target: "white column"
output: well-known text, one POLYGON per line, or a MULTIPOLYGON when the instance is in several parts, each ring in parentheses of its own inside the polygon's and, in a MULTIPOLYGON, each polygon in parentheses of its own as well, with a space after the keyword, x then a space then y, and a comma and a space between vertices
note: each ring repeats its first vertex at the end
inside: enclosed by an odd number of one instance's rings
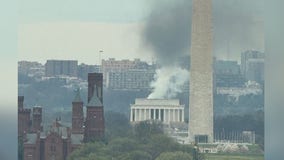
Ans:
POLYGON ((169 109, 167 109, 167 121, 169 124, 170 120, 169 109))
POLYGON ((164 122, 165 122, 165 108, 161 109, 161 121, 164 122), (162 114, 163 112, 163 116, 162 118, 162 114))
POLYGON ((168 122, 172 121, 171 120, 171 109, 168 109, 168 122))
POLYGON ((164 122, 167 123, 168 122, 167 119, 168 118, 167 115, 167 111, 165 107, 164 112, 164 122))
POLYGON ((143 115, 143 121, 147 120, 146 119, 146 109, 144 108, 142 113, 143 115))
POLYGON ((158 109, 158 115, 160 121, 161 119, 161 109, 158 109))
POLYGON ((175 109, 173 109, 173 121, 176 121, 176 116, 175 109))
POLYGON ((139 108, 139 121, 142 121, 142 118, 141 111, 143 109, 139 108))
POLYGON ((138 121, 138 112, 136 108, 134 110, 135 116, 134 120, 135 122, 138 121))
POLYGON ((151 114, 151 110, 153 109, 149 109, 149 113, 150 119, 152 119, 151 114))
POLYGON ((182 110, 182 122, 184 122, 184 107, 182 110))
POLYGON ((133 110, 132 112, 133 109, 131 107, 130 118, 130 122, 134 121, 133 120, 133 110))
POLYGON ((154 121, 156 118, 156 109, 154 109, 154 121))
POLYGON ((179 123, 180 121, 180 109, 175 110, 177 111, 177 117, 179 123))
POLYGON ((148 118, 150 121, 151 117, 151 109, 148 109, 148 118))

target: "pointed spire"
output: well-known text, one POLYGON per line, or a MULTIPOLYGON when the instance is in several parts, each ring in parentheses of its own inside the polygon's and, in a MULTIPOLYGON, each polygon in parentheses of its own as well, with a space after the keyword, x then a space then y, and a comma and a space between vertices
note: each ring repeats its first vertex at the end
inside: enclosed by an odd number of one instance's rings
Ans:
POLYGON ((97 92, 96 85, 94 85, 93 95, 90 101, 87 106, 88 107, 102 107, 103 106, 100 100, 97 95, 97 92))
POLYGON ((76 92, 76 94, 72 102, 82 102, 82 100, 80 94, 80 88, 77 88, 75 92, 76 92))

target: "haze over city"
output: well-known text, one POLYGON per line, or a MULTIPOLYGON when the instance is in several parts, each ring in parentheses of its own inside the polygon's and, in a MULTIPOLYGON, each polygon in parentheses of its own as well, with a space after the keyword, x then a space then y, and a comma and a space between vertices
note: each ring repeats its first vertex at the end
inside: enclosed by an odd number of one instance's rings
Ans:
MULTIPOLYGON (((77 3, 64 3, 50 10, 43 9, 40 3, 22 4, 22 18, 19 28, 18 95, 18 130, 19 150, 18 155, 20 159, 58 159, 95 159, 99 157, 103 159, 126 159, 161 160, 167 157, 171 160, 183 157, 179 160, 200 160, 211 159, 215 156, 225 159, 237 157, 231 153, 244 154, 240 156, 243 160, 253 154, 254 159, 263 158, 264 144, 264 59, 263 5, 254 1, 245 2, 236 0, 219 1, 203 0, 158 1, 138 4, 144 6, 134 14, 138 6, 125 0, 126 5, 118 9, 110 7, 110 1, 102 2, 95 1, 87 6, 73 5, 77 3), (93 11, 92 5, 106 5, 105 11, 100 9, 93 11), (39 14, 33 14, 34 7, 40 10, 39 14), (84 10, 75 10, 81 6, 84 10), (70 15, 71 7, 74 14, 70 15), (97 15, 91 18, 89 14, 97 15)), ((53 3, 45 2, 47 6, 53 3)))
MULTIPOLYGON (((161 57, 158 52, 169 55, 183 55, 188 56, 190 44, 190 39, 189 39, 191 23, 191 1, 180 0, 175 2, 158 0, 154 2, 147 1, 139 1, 135 2, 126 0, 122 1, 120 7, 115 7, 117 2, 109 1, 96 1, 79 3, 59 2, 47 1, 42 4, 30 0, 20 5, 20 24, 18 30, 18 60, 38 61, 44 63, 46 59, 77 59, 80 63, 95 64, 99 64, 99 51, 104 50, 100 59, 107 59, 112 57, 118 59, 130 59, 139 58, 151 62, 153 59, 159 61, 161 57), (170 48, 172 48, 169 53, 163 52, 170 48), (157 21, 156 25, 152 24, 157 21)), ((249 49, 254 49, 262 51, 264 47, 263 26, 263 3, 256 0, 245 1, 231 0, 224 1, 214 1, 213 6, 215 47, 214 48, 214 55, 221 59, 234 59, 240 61, 240 53, 249 49)))

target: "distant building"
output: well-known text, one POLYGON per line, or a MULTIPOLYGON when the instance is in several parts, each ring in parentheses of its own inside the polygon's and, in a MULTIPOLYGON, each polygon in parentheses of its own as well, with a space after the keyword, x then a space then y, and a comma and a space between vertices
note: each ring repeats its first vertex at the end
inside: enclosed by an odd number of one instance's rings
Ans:
POLYGON ((230 61, 220 60, 216 60, 214 63, 214 86, 216 90, 216 87, 241 87, 243 86, 245 82, 245 78, 244 77, 241 73, 240 69, 240 65, 238 65, 237 61, 230 61))
POLYGON ((132 70, 122 71, 118 71, 116 72, 112 71, 107 73, 106 86, 106 87, 111 89, 126 90, 133 90, 150 89, 150 85, 151 83, 154 79, 155 72, 154 70, 138 69, 130 69, 132 70))
POLYGON ((88 73, 92 73, 97 72, 97 73, 101 71, 100 70, 101 66, 97 65, 88 65, 83 63, 83 64, 78 65, 78 78, 80 78, 84 80, 87 80, 88 78, 88 73))
POLYGON ((23 105, 24 97, 19 95, 18 100, 18 116, 19 121, 18 122, 19 138, 23 139, 24 152, 23 155, 23 160, 66 160, 69 155, 76 149, 80 147, 84 142, 88 142, 94 140, 100 140, 104 138, 104 132, 105 128, 104 119, 104 115, 102 87, 102 80, 103 76, 102 73, 92 73, 88 75, 89 83, 89 91, 94 92, 87 95, 91 97, 89 101, 88 99, 86 120, 84 122, 83 106, 83 102, 81 98, 79 90, 77 92, 72 102, 72 128, 62 125, 59 118, 54 122, 48 131, 43 131, 41 126, 42 118, 42 107, 33 107, 33 114, 32 122, 30 119, 31 109, 24 109, 23 105))
POLYGON ((19 73, 27 75, 32 74, 44 74, 44 67, 41 63, 35 62, 23 61, 19 61, 18 64, 18 71, 19 73))
POLYGON ((53 76, 64 75, 75 77, 77 77, 77 73, 78 61, 76 60, 47 60, 46 64, 45 65, 45 76, 49 77, 53 76))
POLYGON ((104 74, 104 76, 107 72, 114 71, 120 71, 130 69, 146 69, 150 66, 145 62, 144 62, 139 59, 135 59, 134 61, 128 60, 117 60, 113 58, 111 58, 107 60, 102 60, 102 70, 104 74))
POLYGON ((243 52, 241 56, 241 71, 242 73, 245 77, 247 81, 250 80, 259 82, 263 82, 264 78, 264 60, 265 56, 264 53, 257 51, 252 50, 248 50, 248 51, 243 52))
POLYGON ((84 141, 87 142, 94 140, 103 139, 104 137, 104 132, 105 128, 104 121, 104 112, 103 105, 97 95, 96 86, 94 92, 94 93, 91 99, 87 105, 87 110, 86 121, 85 123, 86 127, 84 133, 84 141))
POLYGON ((240 74, 240 66, 239 66, 237 61, 230 61, 220 60, 216 60, 214 64, 214 70, 215 74, 220 75, 224 74, 231 75, 236 75, 240 74))
POLYGON ((94 93, 96 92, 96 94, 99 98, 102 104, 103 102, 103 74, 101 73, 88 73, 88 103, 90 102, 91 98, 92 98, 94 93), (96 90, 95 88, 96 86, 96 90))
POLYGON ((83 134, 71 134, 70 128, 64 126, 60 123, 59 119, 56 119, 56 120, 52 125, 49 131, 47 132, 28 133, 24 135, 24 150, 23 159, 26 160, 66 160, 67 158, 73 151, 81 146, 83 141, 83 134))
POLYGON ((31 115, 31 109, 28 109, 24 108, 24 104, 23 106, 24 100, 24 96, 18 96, 18 135, 19 137, 23 135, 25 133, 26 133, 30 132, 31 124, 30 113, 31 115))
POLYGON ((135 59, 134 61, 128 60, 116 60, 113 58, 108 59, 110 60, 103 60, 102 63, 102 72, 103 72, 105 76, 103 80, 104 80, 104 84, 107 88, 114 89, 134 90, 141 89, 149 89, 150 83, 154 78, 155 71, 155 67, 154 65, 150 65, 145 62, 144 62, 139 59, 135 59))
POLYGON ((31 132, 35 133, 39 131, 42 131, 42 111, 41 107, 37 106, 33 107, 32 110, 29 108, 24 108, 24 96, 18 96, 18 136, 20 137, 24 135, 25 133, 29 133, 31 132))
POLYGON ((103 95, 103 74, 101 73, 89 73, 88 76, 88 97, 87 112, 85 124, 84 139, 85 143, 86 142, 93 140, 102 139, 104 138, 104 132, 105 128, 104 119, 103 95))
POLYGON ((264 83, 264 59, 249 59, 246 64, 247 64, 246 69, 246 76, 247 80, 254 81, 261 83, 264 83))
POLYGON ((35 132, 41 131, 43 130, 42 125, 42 107, 38 106, 34 106, 36 107, 33 107, 32 120, 32 131, 35 132))
POLYGON ((149 120, 156 120, 160 121, 165 124, 169 124, 172 122, 184 122, 184 105, 181 105, 178 99, 136 99, 134 105, 133 103, 130 107, 130 122, 134 123, 137 122, 149 120))
POLYGON ((72 133, 77 134, 83 134, 84 130, 83 131, 84 119, 83 106, 83 102, 80 95, 79 89, 78 89, 75 97, 73 101, 72 102, 72 133))

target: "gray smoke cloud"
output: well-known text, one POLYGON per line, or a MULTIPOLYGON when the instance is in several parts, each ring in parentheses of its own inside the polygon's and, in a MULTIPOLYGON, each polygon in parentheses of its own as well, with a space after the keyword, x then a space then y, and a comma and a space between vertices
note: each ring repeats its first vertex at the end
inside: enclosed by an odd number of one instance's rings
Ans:
MULTIPOLYGON (((157 0, 155 4, 152 7, 152 11, 147 20, 142 36, 144 46, 149 48, 154 51, 154 55, 157 61, 157 63, 161 65, 163 71, 157 71, 156 78, 152 84, 153 92, 151 95, 162 95, 161 98, 167 95, 175 95, 182 89, 170 89, 170 86, 175 85, 175 82, 167 82, 168 86, 162 85, 166 83, 164 80, 177 79, 176 75, 178 75, 185 83, 188 78, 184 77, 181 78, 179 74, 169 74, 165 72, 163 68, 167 68, 169 72, 180 72, 180 74, 186 76, 183 70, 178 69, 189 65, 190 54, 191 30, 192 0, 177 0, 173 1, 163 0, 157 0), (185 59, 187 60, 188 64, 181 66, 185 59), (169 68, 175 68, 175 70, 169 69, 169 68), (163 81, 163 83, 158 83, 159 81, 163 81)), ((213 42, 214 50, 213 52, 214 56, 220 59, 234 59, 239 60, 241 52, 242 52, 248 49, 255 49, 263 51, 263 28, 262 13, 263 3, 258 0, 252 0, 248 1, 240 0, 213 0, 213 34, 214 38, 213 42)), ((148 96, 151 97, 160 97, 158 96, 148 96)))
POLYGON ((144 32, 142 34, 143 40, 145 45, 150 48, 154 50, 155 56, 159 64, 163 66, 172 66, 177 64, 177 60, 182 56, 187 54, 188 49, 190 40, 191 16, 189 16, 191 11, 190 7, 191 5, 188 1, 182 0, 184 1, 178 1, 174 3, 166 1, 163 3, 158 3, 154 4, 152 13, 150 15, 146 24, 144 32))
MULTIPOLYGON (((263 2, 258 0, 251 0, 247 1, 241 0, 213 0, 213 22, 214 44, 214 53, 216 57, 223 58, 228 58, 228 56, 234 59, 239 58, 241 52, 247 49, 255 49, 263 51, 263 2)), ((152 11, 146 22, 145 28, 142 34, 143 45, 153 50, 157 61, 163 66, 174 65, 178 64, 179 57, 189 56, 189 51, 191 39, 191 26, 192 4, 192 0, 177 0, 173 1, 163 0, 158 0, 152 7, 152 11)))

